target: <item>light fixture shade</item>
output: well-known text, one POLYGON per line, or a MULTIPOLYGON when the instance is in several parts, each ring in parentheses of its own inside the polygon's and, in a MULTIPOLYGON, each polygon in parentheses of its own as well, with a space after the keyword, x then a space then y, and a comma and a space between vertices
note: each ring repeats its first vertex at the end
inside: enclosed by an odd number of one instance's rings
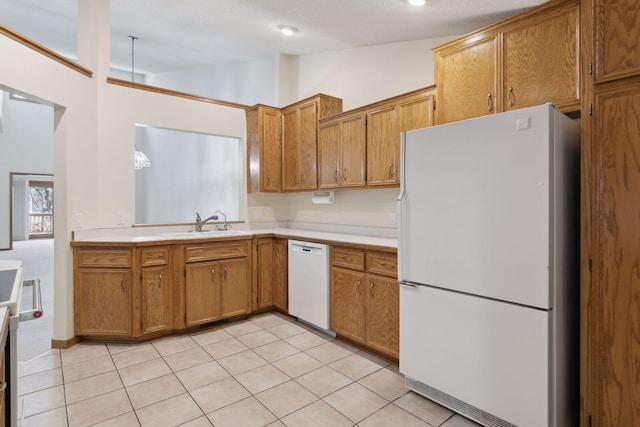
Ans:
POLYGON ((290 36, 299 31, 298 30, 296 27, 294 27, 289 25, 285 25, 281 24, 276 26, 284 35, 290 36))
POLYGON ((148 157, 141 151, 136 148, 134 154, 134 166, 135 170, 139 170, 151 166, 151 163, 148 157))
POLYGON ((426 0, 408 0, 408 1, 411 5, 418 6, 422 6, 426 4, 426 0))

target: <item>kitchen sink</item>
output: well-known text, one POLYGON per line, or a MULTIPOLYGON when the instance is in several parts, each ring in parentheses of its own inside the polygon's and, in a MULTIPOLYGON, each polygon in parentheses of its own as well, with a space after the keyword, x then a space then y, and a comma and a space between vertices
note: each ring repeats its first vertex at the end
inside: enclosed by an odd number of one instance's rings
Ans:
POLYGON ((211 238, 215 238, 227 236, 239 235, 246 234, 245 232, 237 230, 210 230, 206 231, 199 232, 191 231, 186 232, 164 233, 160 236, 171 239, 194 239, 211 238))

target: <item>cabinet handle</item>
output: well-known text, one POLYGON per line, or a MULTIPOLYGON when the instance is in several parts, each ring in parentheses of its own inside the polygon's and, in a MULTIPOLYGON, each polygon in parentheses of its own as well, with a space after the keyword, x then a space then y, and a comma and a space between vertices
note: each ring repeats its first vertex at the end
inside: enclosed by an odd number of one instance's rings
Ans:
POLYGON ((359 280, 357 284, 357 290, 359 295, 361 295, 361 280, 359 280))
POLYGON ((211 282, 213 283, 214 280, 215 270, 213 267, 211 270, 212 275, 211 273, 211 282))
POLYGON ((348 172, 347 168, 344 168, 343 177, 343 181, 346 182, 347 180, 348 172))
POLYGON ((267 175, 267 186, 271 185, 270 184, 270 175, 267 175))
POLYGON ((489 93, 487 99, 488 110, 490 113, 493 109, 493 106, 492 95, 493 94, 489 93))
POLYGON ((125 292, 125 281, 123 278, 121 281, 121 288, 122 292, 125 292))
POLYGON ((514 106, 515 102, 513 90, 513 87, 509 87, 508 90, 508 96, 509 106, 514 106))
POLYGON ((334 180, 337 184, 339 182, 339 178, 338 177, 339 171, 336 169, 334 173, 334 180))
POLYGON ((393 163, 391 163, 389 164, 388 175, 389 179, 393 179, 394 174, 393 167, 393 163))
POLYGON ((373 292, 374 284, 372 281, 370 284, 370 294, 373 298, 374 294, 373 292))
POLYGON ((160 272, 159 277, 159 288, 163 287, 162 286, 162 275, 160 272))
POLYGON ((224 280, 228 279, 227 278, 227 267, 224 267, 224 280))

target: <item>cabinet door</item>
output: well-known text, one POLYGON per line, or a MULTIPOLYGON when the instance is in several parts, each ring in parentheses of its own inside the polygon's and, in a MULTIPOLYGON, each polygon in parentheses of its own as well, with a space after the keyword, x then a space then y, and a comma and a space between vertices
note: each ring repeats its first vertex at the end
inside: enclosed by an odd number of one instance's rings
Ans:
POLYGON ((337 333, 357 341, 364 343, 366 331, 365 324, 366 288, 365 277, 363 273, 333 267, 331 271, 331 297, 330 306, 331 314, 330 318, 331 324, 331 329, 337 333))
POLYGON ((400 136, 397 125, 397 108, 396 105, 367 113, 367 184, 368 186, 386 185, 399 183, 398 159, 397 154, 399 152, 400 136))
POLYGON ((259 239, 255 242, 256 252, 256 257, 255 264, 256 268, 255 275, 256 279, 254 301, 254 309, 258 309, 273 306, 273 281, 274 271, 273 267, 274 253, 274 245, 272 237, 267 239, 259 239))
POLYGON ((590 288, 583 284, 583 302, 586 306, 585 322, 588 352, 584 369, 587 373, 587 414, 593 415, 593 426, 640 426, 640 377, 636 374, 640 342, 638 338, 640 287, 638 268, 640 264, 640 241, 637 234, 640 229, 640 161, 638 154, 640 143, 640 83, 636 80, 635 84, 615 87, 603 93, 596 93, 594 119, 599 126, 594 126, 593 147, 596 179, 594 232, 592 282, 590 288))
MULTIPOLYGON (((595 59, 593 65, 595 69, 594 81, 598 82, 632 76, 640 74, 640 28, 640 8, 637 0, 592 0, 586 3, 587 7, 593 2, 595 29, 594 33, 595 59)), ((591 26, 592 22, 587 22, 586 25, 591 26)))
POLYGON ((79 268, 77 272, 77 279, 74 283, 75 289, 75 307, 76 311, 75 328, 75 335, 93 335, 128 336, 132 334, 131 307, 131 273, 129 269, 86 268, 79 268))
POLYGON ((261 170, 261 178, 263 191, 276 192, 281 190, 282 170, 282 156, 281 129, 282 123, 280 111, 269 109, 263 109, 261 112, 262 142, 261 146, 263 150, 262 156, 263 160, 261 170))
POLYGON ((273 287, 273 304, 279 309, 288 312, 288 241, 285 239, 275 239, 274 244, 274 264, 273 287))
POLYGON ((247 258, 239 258, 221 263, 221 292, 220 296, 221 304, 221 317, 227 317, 250 312, 249 285, 249 263, 247 258))
POLYGON ((317 188, 317 113, 317 105, 315 101, 304 105, 299 108, 299 163, 298 167, 299 179, 298 189, 303 190, 312 190, 317 188))
POLYGON ((367 340, 367 344, 373 348, 395 357, 399 357, 399 285, 396 280, 372 275, 368 275, 367 292, 367 330, 366 334, 367 340))
POLYGON ((468 46, 462 46, 456 50, 444 52, 436 52, 435 58, 436 80, 439 107, 436 111, 436 123, 441 124, 494 113, 500 106, 496 105, 497 75, 497 38, 493 37, 468 46))
POLYGON ((141 289, 142 326, 141 329, 142 334, 171 329, 172 309, 171 303, 172 299, 169 270, 167 266, 159 266, 157 267, 146 267, 142 269, 141 278, 142 278, 141 289))
POLYGON ((187 326, 195 325, 212 321, 220 318, 220 300, 221 266, 219 262, 202 262, 186 265, 186 284, 185 288, 186 308, 186 320, 187 326))
POLYGON ((347 118, 340 122, 340 153, 341 161, 339 162, 341 181, 339 186, 346 187, 351 187, 364 186, 366 177, 366 116, 363 114, 351 118, 347 118))
POLYGON ((427 95, 418 97, 402 102, 398 105, 399 125, 399 131, 401 132, 429 127, 433 125, 433 113, 434 109, 433 104, 433 95, 427 95))
POLYGON ((298 186, 299 141, 299 110, 293 109, 294 110, 283 111, 282 118, 283 125, 282 128, 283 134, 282 157, 282 180, 283 190, 296 190, 298 186))
POLYGON ((504 78, 503 101, 504 110, 517 109, 552 102, 561 109, 574 111, 579 110, 578 54, 579 50, 579 1, 565 7, 551 11, 548 15, 524 26, 503 33, 503 74, 504 78))
POLYGON ((335 188, 340 186, 340 165, 339 160, 340 122, 336 121, 320 127, 318 133, 318 188, 335 188))

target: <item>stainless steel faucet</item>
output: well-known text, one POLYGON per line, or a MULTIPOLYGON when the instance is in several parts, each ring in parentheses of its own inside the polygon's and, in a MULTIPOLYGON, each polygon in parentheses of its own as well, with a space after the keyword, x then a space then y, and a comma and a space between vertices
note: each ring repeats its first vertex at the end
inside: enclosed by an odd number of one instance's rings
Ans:
POLYGON ((220 210, 216 210, 215 212, 217 215, 217 213, 221 214, 224 218, 224 223, 222 224, 217 224, 216 226, 216 230, 219 231, 227 231, 230 227, 230 226, 227 222, 226 215, 222 212, 220 210))
MULTIPOLYGON (((198 212, 196 212, 195 231, 198 232, 202 232, 202 228, 205 223, 211 220, 218 220, 218 216, 215 214, 209 217, 204 220, 202 220, 198 212)), ((225 218, 225 224, 226 222, 226 216, 225 218)), ((216 211, 216 213, 218 212, 220 211, 216 211)))

